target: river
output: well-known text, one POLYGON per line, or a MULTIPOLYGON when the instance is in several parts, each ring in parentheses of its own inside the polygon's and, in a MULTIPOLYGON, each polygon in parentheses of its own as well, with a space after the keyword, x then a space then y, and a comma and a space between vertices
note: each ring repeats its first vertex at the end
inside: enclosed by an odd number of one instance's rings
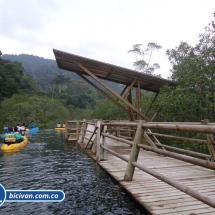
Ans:
POLYGON ((64 215, 69 214, 79 215, 103 214, 107 215, 118 214, 146 215, 148 213, 107 174, 102 168, 97 165, 93 159, 89 157, 81 147, 76 143, 64 143, 64 131, 56 131, 53 129, 41 130, 37 133, 27 134, 29 141, 27 145, 21 149, 15 152, 7 153, 0 150, 0 182, 6 190, 62 190, 65 194, 65 199, 60 202, 29 202, 5 202, 0 208, 0 214, 29 215, 29 214, 42 215, 60 214, 64 215))

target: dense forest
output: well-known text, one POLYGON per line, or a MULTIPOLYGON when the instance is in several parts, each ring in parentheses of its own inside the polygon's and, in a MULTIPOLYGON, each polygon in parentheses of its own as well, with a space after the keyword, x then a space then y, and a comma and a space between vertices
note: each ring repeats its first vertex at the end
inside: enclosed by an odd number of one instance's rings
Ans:
MULTIPOLYGON (((128 119, 128 116, 112 103, 100 94, 74 73, 62 70, 57 67, 55 60, 51 60, 36 56, 24 54, 18 55, 3 55, 0 59, 0 119, 1 125, 14 125, 18 123, 24 123, 27 125, 32 122, 36 123, 41 127, 50 128, 59 121, 62 122, 67 119, 91 119, 95 118, 100 119, 128 119)), ((213 20, 205 28, 205 32, 199 35, 199 41, 194 47, 185 42, 181 42, 177 47, 166 51, 166 54, 172 66, 170 79, 177 82, 179 84, 174 90, 166 86, 162 89, 158 98, 148 114, 151 118, 155 112, 159 110, 156 121, 199 121, 206 118, 214 122, 215 120, 215 83, 214 79, 215 75, 215 38, 214 34, 215 28, 215 24, 213 20)), ((134 69, 151 74, 155 69, 159 68, 159 64, 147 65, 144 60, 134 62, 134 69)), ((143 105, 142 110, 144 111, 154 96, 153 93, 142 92, 143 105)), ((123 86, 111 82, 107 83, 118 92, 122 92, 123 86)), ((140 48, 140 44, 136 44, 130 52, 135 51, 135 53, 140 55, 145 54, 140 48)), ((147 51, 161 48, 161 46, 149 42, 147 51)))

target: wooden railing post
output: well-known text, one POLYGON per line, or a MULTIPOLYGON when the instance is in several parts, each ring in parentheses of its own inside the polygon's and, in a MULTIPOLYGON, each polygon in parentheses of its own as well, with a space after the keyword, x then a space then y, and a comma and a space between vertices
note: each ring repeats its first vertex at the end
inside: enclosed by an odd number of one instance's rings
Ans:
POLYGON ((100 134, 101 126, 100 128, 101 124, 100 120, 98 121, 97 121, 96 125, 97 129, 96 140, 95 144, 96 142, 96 161, 99 162, 100 162, 100 134))
MULTIPOLYGON (((105 146, 106 146, 106 136, 102 135, 102 145, 105 146)), ((105 151, 102 147, 103 160, 104 160, 108 159, 106 157, 106 149, 105 151)), ((107 126, 104 126, 103 134, 106 134, 107 130, 107 126)))
POLYGON ((69 124, 66 120, 65 127, 65 142, 68 142, 69 134, 68 130, 69 128, 69 124))
MULTIPOLYGON (((213 134, 206 134, 205 137, 206 135, 206 139, 209 151, 211 156, 211 159, 214 163, 215 161, 215 146, 213 134)), ((205 125, 208 125, 209 121, 208 119, 204 119, 206 120, 202 120, 201 123, 205 125)))
MULTIPOLYGON (((93 138, 94 134, 96 134, 96 131, 97 131, 97 127, 94 128, 94 130, 88 140, 86 146, 85 146, 85 149, 86 149, 89 143, 92 142, 92 145, 91 148, 93 147, 93 142, 94 140, 92 141, 92 138, 93 138)), ((95 139, 95 138, 94 139, 95 139)))
POLYGON ((136 162, 139 154, 139 150, 140 150, 137 146, 138 143, 141 143, 141 139, 143 136, 144 132, 142 126, 142 125, 145 121, 144 120, 140 120, 137 128, 135 136, 133 145, 131 151, 128 163, 125 174, 124 179, 126 181, 130 181, 132 180, 135 168, 132 163, 132 162, 136 162))
POLYGON ((76 126, 76 130, 77 128, 76 132, 77 142, 79 139, 79 125, 80 121, 78 119, 76 126))
POLYGON ((84 123, 82 130, 83 128, 82 132, 81 143, 83 143, 85 134, 86 134, 87 124, 85 118, 83 121, 83 125, 84 123))

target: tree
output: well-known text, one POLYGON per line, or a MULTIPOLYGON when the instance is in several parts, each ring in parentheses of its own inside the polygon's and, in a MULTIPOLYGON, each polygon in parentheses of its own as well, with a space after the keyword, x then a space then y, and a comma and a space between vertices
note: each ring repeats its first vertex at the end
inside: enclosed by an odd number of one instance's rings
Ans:
POLYGON ((67 93, 74 94, 76 94, 85 93, 89 88, 88 84, 85 82, 80 80, 76 80, 70 79, 67 83, 67 93))
POLYGON ((149 74, 153 74, 153 73, 156 69, 160 68, 160 67, 158 63, 153 63, 155 64, 150 65, 151 60, 153 51, 154 51, 158 50, 162 48, 162 46, 155 44, 157 43, 151 42, 147 44, 147 48, 144 50, 142 50, 142 44, 135 44, 133 45, 133 49, 129 50, 128 53, 133 53, 135 56, 135 60, 136 60, 133 64, 134 68, 138 71, 149 74))
POLYGON ((11 97, 14 93, 16 93, 21 90, 20 89, 21 80, 22 78, 24 69, 23 68, 21 63, 14 61, 16 62, 10 62, 12 61, 0 59, 0 97, 0 101, 4 99, 2 98, 7 98, 11 97))
POLYGON ((33 78, 34 77, 28 74, 27 74, 23 76, 21 80, 21 84, 20 86, 22 91, 29 94, 30 93, 35 93, 38 89, 37 81, 33 78))
POLYGON ((163 106, 163 107, 158 117, 163 121, 199 121, 206 118, 211 121, 215 121, 215 83, 214 79, 215 75, 215 38, 214 34, 215 30, 215 25, 213 20, 205 29, 204 33, 199 35, 199 42, 194 47, 185 42, 181 42, 177 48, 168 50, 166 53, 172 65, 172 73, 171 78, 179 84, 175 89, 171 90, 167 86, 162 91, 156 103, 163 106))
POLYGON ((50 122, 53 126, 57 121, 64 121, 69 118, 70 115, 68 110, 59 100, 51 99, 46 97, 36 96, 31 96, 24 94, 14 94, 11 98, 5 99, 5 100, 1 102, 0 107, 1 112, 5 114, 1 116, 1 121, 6 125, 15 125, 18 123, 23 123, 23 122, 27 125, 32 121, 36 122, 38 124, 43 125, 50 124, 50 122))
POLYGON ((69 78, 64 76, 65 75, 57 75, 57 77, 53 78, 51 82, 51 84, 53 84, 58 85, 59 89, 59 91, 57 92, 61 93, 62 87, 62 86, 68 82, 69 82, 70 79, 69 78))
POLYGON ((98 100, 97 103, 96 107, 93 113, 93 118, 101 119, 105 120, 109 120, 126 119, 127 121, 129 115, 120 108, 109 100, 110 99, 100 99, 102 100, 98 100))

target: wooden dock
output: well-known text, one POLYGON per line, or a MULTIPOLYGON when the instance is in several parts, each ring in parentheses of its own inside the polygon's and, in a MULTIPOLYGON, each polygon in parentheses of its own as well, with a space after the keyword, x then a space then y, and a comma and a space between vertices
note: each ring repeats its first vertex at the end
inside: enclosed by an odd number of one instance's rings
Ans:
MULTIPOLYGON (((150 214, 157 215, 195 215, 199 214, 204 215, 215 215, 215 208, 208 205, 175 188, 145 172, 136 167, 134 173, 132 181, 125 181, 124 179, 125 173, 128 163, 110 153, 106 152, 106 160, 101 160, 97 163, 108 172, 119 184, 125 188, 127 192, 131 194, 135 200, 141 204, 150 214)), ((189 163, 160 155, 156 153, 144 150, 139 150, 138 163, 146 166, 150 169, 155 171, 180 183, 201 193, 202 194, 215 200, 215 174, 213 170, 189 163)), ((131 146, 122 142, 112 139, 106 138, 106 147, 114 151, 119 154, 121 154, 129 159, 131 152, 131 146)), ((91 157, 96 160, 96 154, 90 150, 85 148, 87 140, 82 143, 79 143, 82 148, 84 148, 91 157)), ((93 126, 88 125, 87 130, 94 130, 93 126)), ((86 132, 85 136, 90 138, 91 133, 86 132)))

